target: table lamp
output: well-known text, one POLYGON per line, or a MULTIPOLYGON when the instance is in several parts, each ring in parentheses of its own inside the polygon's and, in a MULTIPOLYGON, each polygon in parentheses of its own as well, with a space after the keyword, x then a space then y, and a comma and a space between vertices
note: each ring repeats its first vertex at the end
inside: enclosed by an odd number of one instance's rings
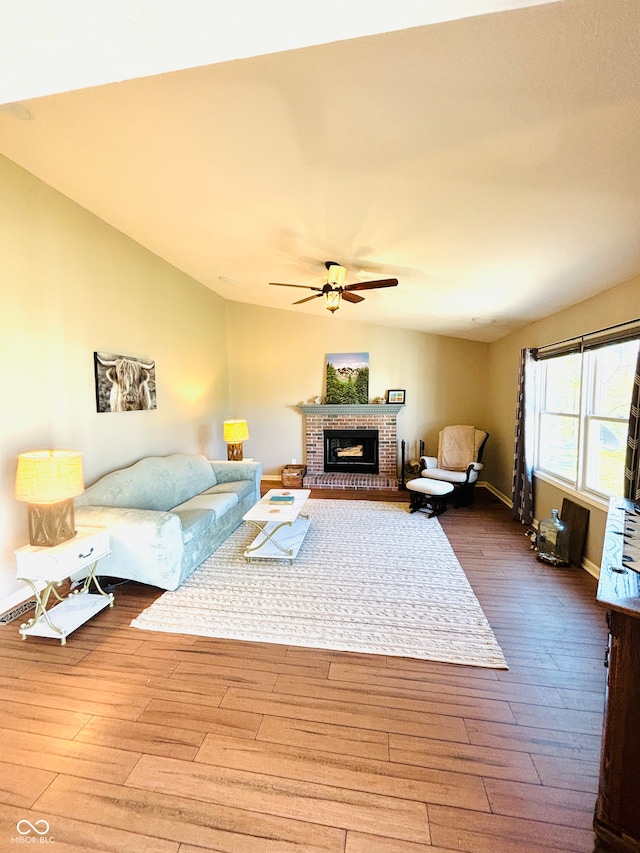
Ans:
POLYGON ((80 452, 66 450, 42 450, 23 453, 18 456, 15 490, 16 500, 27 502, 30 545, 52 547, 75 537, 73 498, 84 491, 82 461, 80 452))
POLYGON ((227 460, 238 461, 243 461, 243 442, 249 439, 249 435, 247 421, 242 419, 224 420, 223 429, 224 440, 227 444, 227 460))

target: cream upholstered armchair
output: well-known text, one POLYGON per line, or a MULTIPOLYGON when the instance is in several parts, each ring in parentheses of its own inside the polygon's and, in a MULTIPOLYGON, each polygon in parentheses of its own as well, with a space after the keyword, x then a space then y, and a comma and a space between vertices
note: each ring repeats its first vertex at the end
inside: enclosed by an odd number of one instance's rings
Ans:
POLYGON ((483 467, 481 459, 489 434, 471 425, 455 425, 445 427, 439 432, 438 456, 420 456, 420 476, 449 483, 454 486, 453 499, 455 507, 465 506, 473 502, 475 484, 483 467))

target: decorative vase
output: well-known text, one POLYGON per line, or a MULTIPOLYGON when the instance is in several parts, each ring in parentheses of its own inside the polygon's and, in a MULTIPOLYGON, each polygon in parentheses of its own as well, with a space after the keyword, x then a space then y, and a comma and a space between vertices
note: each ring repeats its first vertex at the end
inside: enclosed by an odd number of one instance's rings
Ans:
POLYGON ((539 523, 537 535, 537 547, 538 553, 537 558, 541 561, 557 566, 564 566, 569 564, 569 529, 567 524, 560 519, 557 509, 552 509, 551 516, 539 523))

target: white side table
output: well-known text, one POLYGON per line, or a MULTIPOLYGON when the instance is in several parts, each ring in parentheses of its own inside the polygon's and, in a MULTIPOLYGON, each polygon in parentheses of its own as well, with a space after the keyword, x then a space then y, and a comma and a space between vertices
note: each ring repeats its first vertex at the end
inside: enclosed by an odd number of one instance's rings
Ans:
POLYGON ((104 592, 95 577, 98 560, 110 553, 108 529, 102 528, 79 528, 75 537, 56 546, 25 546, 15 551, 17 562, 17 578, 27 583, 33 591, 37 601, 35 615, 20 627, 19 632, 23 640, 29 635, 59 639, 62 645, 66 644, 66 637, 93 616, 108 606, 113 608, 114 594, 104 592), (91 566, 82 588, 66 596, 60 596, 55 588, 75 572, 88 566, 91 566), (52 593, 60 602, 47 611, 49 599, 52 593), (89 588, 92 581, 99 593, 90 593, 89 588))

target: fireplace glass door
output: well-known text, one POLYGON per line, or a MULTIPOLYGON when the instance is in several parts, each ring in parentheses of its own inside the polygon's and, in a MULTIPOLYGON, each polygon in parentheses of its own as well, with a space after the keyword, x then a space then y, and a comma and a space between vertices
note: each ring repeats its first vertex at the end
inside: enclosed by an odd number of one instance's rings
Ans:
POLYGON ((378 474, 379 470, 378 453, 378 430, 344 429, 346 430, 324 430, 324 472, 362 473, 378 474))

